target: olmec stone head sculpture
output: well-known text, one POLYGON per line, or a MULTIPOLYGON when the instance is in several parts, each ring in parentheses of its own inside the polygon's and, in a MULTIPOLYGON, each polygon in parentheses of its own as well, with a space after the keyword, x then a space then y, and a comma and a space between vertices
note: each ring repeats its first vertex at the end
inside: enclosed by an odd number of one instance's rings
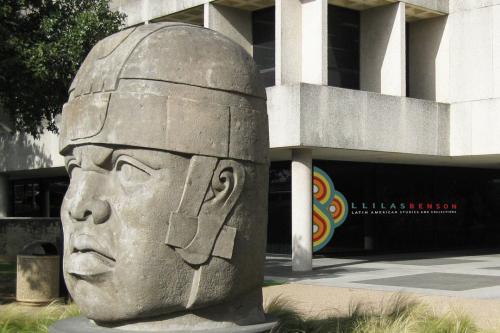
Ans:
POLYGON ((262 266, 266 239, 267 205, 268 131, 265 94, 252 59, 241 47, 218 33, 204 28, 177 23, 147 25, 119 32, 99 42, 92 50, 81 67, 70 89, 70 98, 63 111, 60 150, 65 157, 71 180, 61 211, 65 238, 64 275, 69 291, 85 316, 104 326, 139 329, 225 326, 254 324, 265 321, 261 305, 262 266))

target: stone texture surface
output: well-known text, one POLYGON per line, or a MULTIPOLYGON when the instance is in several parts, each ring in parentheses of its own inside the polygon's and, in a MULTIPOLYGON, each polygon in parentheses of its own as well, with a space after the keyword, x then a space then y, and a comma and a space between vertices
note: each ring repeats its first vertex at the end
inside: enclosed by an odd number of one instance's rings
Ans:
MULTIPOLYGON (((50 328, 50 333, 111 333, 115 332, 126 333, 153 333, 159 331, 147 330, 130 330, 122 329, 118 330, 97 326, 85 318, 80 317, 63 320, 57 323, 50 328)), ((178 333, 194 333, 198 332, 211 333, 259 333, 268 332, 275 325, 274 321, 269 323, 267 323, 238 327, 222 328, 218 328, 198 330, 175 330, 163 331, 161 332, 178 333)))
POLYGON ((103 327, 145 331, 197 330, 246 326, 267 322, 263 311, 261 288, 267 218, 268 154, 269 147, 266 96, 253 60, 241 46, 218 33, 198 26, 176 23, 162 23, 136 27, 113 35, 98 43, 87 56, 70 89, 70 98, 63 111, 60 146, 71 180, 61 210, 65 241, 64 274, 68 289, 84 315, 103 327))

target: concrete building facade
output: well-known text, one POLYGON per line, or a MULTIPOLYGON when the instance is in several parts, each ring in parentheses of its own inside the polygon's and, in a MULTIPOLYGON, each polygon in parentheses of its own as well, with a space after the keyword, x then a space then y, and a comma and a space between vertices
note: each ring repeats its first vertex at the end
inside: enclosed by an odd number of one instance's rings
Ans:
MULTIPOLYGON (((293 266, 295 270, 311 270, 313 250, 312 219, 313 192, 312 183, 314 161, 346 161, 357 163, 410 165, 496 170, 500 168, 500 0, 248 0, 114 0, 111 8, 127 13, 127 27, 159 21, 181 21, 201 25, 219 31, 243 46, 257 61, 267 86, 271 158, 273 162, 284 161, 290 163, 290 229, 293 266)), ((0 145, 0 218, 19 214, 12 213, 16 194, 13 186, 26 186, 27 179, 59 179, 64 176, 63 159, 58 155, 56 134, 46 134, 39 140, 11 132, 8 122, 4 122, 0 145)), ((38 185, 36 192, 45 191, 43 215, 51 216, 51 185, 38 185)), ((365 223, 364 248, 371 249, 372 241, 365 223)), ((33 201, 35 191, 33 183, 31 187, 33 201)))

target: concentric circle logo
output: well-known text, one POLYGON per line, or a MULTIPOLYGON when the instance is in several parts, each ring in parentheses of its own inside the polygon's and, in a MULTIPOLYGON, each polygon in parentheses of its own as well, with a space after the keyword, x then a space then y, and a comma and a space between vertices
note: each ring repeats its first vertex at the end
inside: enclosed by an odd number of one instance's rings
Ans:
POLYGON ((325 247, 331 240, 334 234, 334 230, 344 223, 348 215, 348 204, 346 198, 339 192, 335 190, 333 181, 328 174, 318 167, 314 167, 313 182, 313 251, 316 252, 325 247))

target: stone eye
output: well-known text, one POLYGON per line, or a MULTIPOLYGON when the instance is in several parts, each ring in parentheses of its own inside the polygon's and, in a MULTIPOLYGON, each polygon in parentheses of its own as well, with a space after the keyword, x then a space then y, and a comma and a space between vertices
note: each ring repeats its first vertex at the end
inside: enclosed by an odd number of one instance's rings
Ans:
POLYGON ((148 171, 146 166, 143 166, 142 163, 137 162, 133 161, 132 162, 130 158, 118 160, 116 166, 116 171, 118 175, 120 182, 125 186, 129 186, 136 185, 147 182, 150 179, 151 175, 148 171))

